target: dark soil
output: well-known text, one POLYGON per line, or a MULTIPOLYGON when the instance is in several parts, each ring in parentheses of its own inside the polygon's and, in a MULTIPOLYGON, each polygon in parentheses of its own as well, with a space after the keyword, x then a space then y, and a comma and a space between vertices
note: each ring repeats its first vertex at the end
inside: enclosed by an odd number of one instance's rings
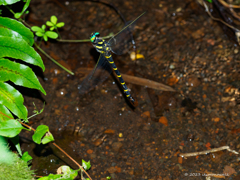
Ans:
MULTIPOLYGON (((88 172, 92 179, 104 179, 109 175, 115 180, 131 179, 168 180, 206 179, 206 175, 212 174, 212 179, 222 178, 240 180, 240 160, 239 156, 226 150, 184 159, 179 158, 177 154, 201 151, 228 145, 233 150, 239 151, 240 147, 239 140, 240 126, 239 99, 240 77, 238 69, 240 65, 239 47, 224 34, 220 25, 209 17, 202 6, 193 1, 172 0, 168 1, 150 0, 125 0, 108 0, 104 2, 114 5, 123 14, 127 21, 133 20, 143 12, 148 11, 136 24, 134 34, 137 48, 145 58, 132 61, 128 53, 121 56, 114 55, 113 58, 121 73, 149 79, 171 86, 177 92, 163 92, 128 83, 127 84, 134 98, 138 100, 138 106, 134 109, 128 104, 116 79, 111 76, 103 83, 84 95, 78 94, 78 87, 86 75, 80 69, 84 67, 93 68, 96 62, 95 51, 91 43, 62 43, 52 40, 46 43, 42 42, 41 48, 63 65, 75 73, 74 77, 61 69, 39 52, 44 62, 46 69, 44 73, 38 73, 39 78, 48 96, 39 97, 39 93, 34 91, 25 94, 25 104, 29 110, 29 115, 33 114, 33 101, 40 110, 46 102, 43 114, 30 119, 30 125, 34 128, 41 124, 47 125, 54 136, 57 144, 73 157, 78 162, 90 160, 92 167, 88 172)), ((79 1, 33 0, 30 6, 31 10, 26 22, 32 25, 42 26, 53 15, 57 16, 60 22, 65 22, 65 26, 60 31, 62 39, 88 39, 91 33, 97 31, 103 36, 118 32, 124 24, 120 17, 112 7, 102 3, 87 1, 79 1)), ((79 168, 52 145, 40 146, 33 143, 31 139, 32 132, 21 132, 22 148, 33 156, 32 167, 39 176, 55 173, 57 168, 65 163, 75 169, 79 168)))

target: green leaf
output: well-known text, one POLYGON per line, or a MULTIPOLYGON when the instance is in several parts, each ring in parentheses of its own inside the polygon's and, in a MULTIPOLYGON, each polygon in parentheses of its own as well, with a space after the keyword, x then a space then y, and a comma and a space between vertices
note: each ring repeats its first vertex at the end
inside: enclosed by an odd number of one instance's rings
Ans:
POLYGON ((50 17, 52 18, 50 19, 53 24, 55 25, 57 22, 57 17, 54 15, 50 17))
POLYGON ((27 0, 21 12, 19 13, 15 13, 14 17, 15 15, 15 18, 19 19, 17 18, 21 17, 24 12, 25 12, 29 5, 31 1, 32 0, 27 0))
POLYGON ((52 22, 48 21, 47 20, 46 25, 50 26, 54 26, 54 24, 52 22))
POLYGON ((36 65, 42 68, 44 72, 45 68, 41 58, 37 52, 30 46, 25 41, 18 38, 2 37, 0 35, 0 57, 12 57, 10 58, 20 59, 31 64, 36 65))
POLYGON ((32 31, 39 32, 43 32, 45 31, 41 28, 37 26, 32 26, 31 29, 32 31))
POLYGON ((22 119, 27 119, 27 109, 23 104, 23 98, 21 94, 14 88, 8 84, 6 83, 0 82, 0 104, 4 104, 9 110, 17 116, 22 119))
POLYGON ((23 160, 26 162, 27 162, 33 159, 29 154, 26 150, 26 153, 25 151, 21 158, 23 160))
POLYGON ((49 31, 48 30, 45 34, 49 37, 53 39, 56 39, 58 36, 59 35, 55 32, 49 31))
POLYGON ((82 165, 85 170, 89 170, 91 167, 90 161, 86 162, 86 161, 82 159, 82 165))
POLYGON ((33 72, 32 69, 25 65, 19 64, 3 58, 0 58, 0 81, 7 81, 9 80, 18 85, 30 88, 38 89, 39 90, 46 95, 46 93, 44 89, 43 89, 36 76, 33 72))
POLYGON ((18 121, 14 120, 9 120, 7 121, 0 122, 0 135, 6 137, 13 137, 17 135, 21 132, 22 129, 24 129, 28 130, 22 126, 18 121))
POLYGON ((13 37, 23 39, 31 46, 33 45, 34 41, 34 36, 32 32, 31 32, 29 28, 25 27, 22 23, 13 19, 8 18, 4 17, 0 17, 0 35, 3 36, 13 37))
POLYGON ((0 104, 0 113, 1 111, 0 116, 0 121, 6 121, 10 119, 14 119, 11 113, 10 112, 4 105, 0 104), (9 116, 9 117, 4 116, 6 115, 9 116), (4 113, 5 115, 3 115, 4 113))
POLYGON ((20 1, 21 0, 0 0, 0 5, 10 5, 20 1))
POLYGON ((63 174, 63 177, 61 177, 66 179, 67 178, 74 179, 78 174, 78 170, 74 170, 69 167, 70 166, 63 165, 62 167, 61 165, 61 170, 63 174))
POLYGON ((46 29, 46 25, 43 24, 41 28, 44 30, 46 29))
MULTIPOLYGON (((47 175, 49 176, 42 177, 37 180, 65 180, 60 177, 63 175, 59 174, 54 174, 56 175, 52 174, 47 175)), ((70 179, 69 178, 69 180, 70 180, 70 179)))
POLYGON ((36 32, 36 35, 39 37, 41 37, 45 35, 41 32, 36 32))
POLYGON ((42 143, 41 142, 41 140, 45 134, 45 133, 49 131, 49 130, 48 126, 44 125, 41 125, 37 127, 36 131, 35 131, 33 136, 32 137, 33 141, 38 144, 42 143))
POLYGON ((107 176, 106 179, 109 180, 112 178, 109 176, 107 176))
POLYGON ((55 28, 56 27, 51 27, 50 29, 52 32, 55 28))
POLYGON ((19 139, 19 135, 15 135, 17 136, 10 138, 11 142, 13 143, 17 150, 20 155, 22 156, 22 152, 20 146, 19 139))
POLYGON ((65 24, 64 22, 60 22, 59 24, 58 22, 56 26, 59 28, 63 27, 65 24))
POLYGON ((15 13, 14 16, 14 18, 18 19, 19 18, 20 18, 22 14, 20 13, 15 13))
POLYGON ((47 41, 48 41, 48 38, 46 34, 44 34, 43 37, 44 40, 47 41))
POLYGON ((46 144, 52 141, 54 141, 54 139, 53 135, 49 132, 45 134, 47 135, 42 139, 42 144, 46 144))

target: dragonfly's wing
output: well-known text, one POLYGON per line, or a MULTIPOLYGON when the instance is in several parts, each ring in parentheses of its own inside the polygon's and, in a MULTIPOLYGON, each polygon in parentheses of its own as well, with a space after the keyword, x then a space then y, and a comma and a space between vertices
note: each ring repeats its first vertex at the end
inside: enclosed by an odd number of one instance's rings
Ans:
POLYGON ((80 94, 84 94, 95 88, 98 85, 104 82, 109 76, 112 71, 112 69, 106 58, 105 59, 104 55, 100 54, 98 61, 95 67, 92 71, 92 72, 87 75, 87 76, 78 87, 79 91, 80 94))
POLYGON ((136 21, 146 12, 144 12, 133 21, 128 24, 120 31, 111 38, 108 42, 111 48, 112 52, 113 52, 118 55, 125 53, 125 51, 129 49, 131 44, 133 45, 134 41, 132 35, 132 31, 134 28, 136 21))

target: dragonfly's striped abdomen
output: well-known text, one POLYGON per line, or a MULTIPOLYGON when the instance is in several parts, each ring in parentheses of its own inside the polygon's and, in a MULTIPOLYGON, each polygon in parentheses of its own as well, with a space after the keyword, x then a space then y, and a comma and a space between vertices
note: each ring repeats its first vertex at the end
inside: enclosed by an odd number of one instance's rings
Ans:
POLYGON ((125 93, 127 98, 132 98, 132 97, 125 83, 125 82, 122 77, 114 62, 111 54, 109 52, 109 55, 105 55, 105 57, 111 65, 117 76, 118 77, 121 84, 124 90, 124 94, 125 93))

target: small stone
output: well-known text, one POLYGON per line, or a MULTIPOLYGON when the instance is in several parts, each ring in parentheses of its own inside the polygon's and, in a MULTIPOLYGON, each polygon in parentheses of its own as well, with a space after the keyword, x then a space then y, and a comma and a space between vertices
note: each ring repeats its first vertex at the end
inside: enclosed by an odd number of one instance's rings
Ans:
POLYGON ((109 167, 111 168, 107 168, 107 171, 111 174, 117 172, 117 169, 114 167, 109 167))
POLYGON ((236 173, 235 169, 230 166, 226 165, 224 168, 223 172, 224 174, 228 174, 230 176, 235 173, 236 173))
POLYGON ((234 54, 238 54, 239 50, 238 52, 238 49, 234 49, 234 54))
POLYGON ((150 115, 150 112, 148 111, 146 111, 140 115, 143 117, 148 117, 149 119, 150 115))
POLYGON ((58 89, 56 92, 56 96, 58 97, 65 96, 67 92, 68 91, 64 88, 60 88, 62 89, 58 89))
POLYGON ((152 127, 148 124, 146 124, 143 128, 144 131, 149 131, 151 128, 152 127))
POLYGON ((161 118, 160 116, 159 122, 165 125, 166 126, 168 126, 168 121, 166 117, 162 116, 161 118))
POLYGON ((175 65, 173 64, 172 64, 168 67, 171 69, 175 69, 175 65))
POLYGON ((204 28, 200 28, 202 29, 199 29, 191 34, 194 39, 198 39, 204 36, 204 28))
POLYGON ((123 145, 121 142, 114 142, 112 145, 112 149, 116 152, 118 152, 123 145))
POLYGON ((198 79, 200 78, 194 77, 192 77, 188 79, 188 84, 192 87, 198 87, 201 83, 202 82, 198 79))

